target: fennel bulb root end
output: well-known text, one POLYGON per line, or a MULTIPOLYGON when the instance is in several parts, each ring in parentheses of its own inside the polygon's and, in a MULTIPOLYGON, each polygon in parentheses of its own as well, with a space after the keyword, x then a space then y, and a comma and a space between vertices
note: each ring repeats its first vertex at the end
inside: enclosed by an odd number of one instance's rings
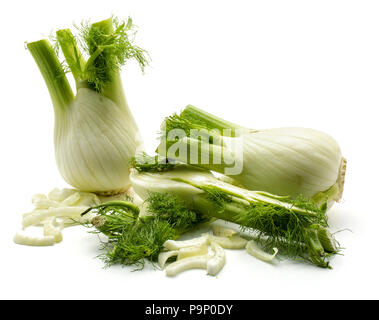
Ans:
POLYGON ((345 181, 346 170, 347 162, 346 158, 342 157, 340 166, 339 173, 337 181, 338 187, 338 193, 336 201, 338 202, 342 199, 345 181))
POLYGON ((321 192, 316 193, 312 198, 315 203, 320 204, 327 203, 327 208, 330 209, 335 202, 340 202, 342 198, 344 189, 345 178, 346 172, 346 166, 347 162, 346 158, 342 157, 341 160, 337 178, 336 182, 332 186, 326 190, 321 192))

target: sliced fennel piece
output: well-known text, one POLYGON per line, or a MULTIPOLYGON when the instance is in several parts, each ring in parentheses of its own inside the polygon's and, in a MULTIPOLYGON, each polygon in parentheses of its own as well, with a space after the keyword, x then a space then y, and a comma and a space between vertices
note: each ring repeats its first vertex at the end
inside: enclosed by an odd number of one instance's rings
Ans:
POLYGON ((80 192, 75 192, 75 193, 68 197, 62 201, 62 206, 71 206, 78 202, 79 201, 81 197, 79 193, 80 192))
POLYGON ((218 241, 222 243, 225 244, 224 239, 220 237, 213 236, 209 234, 203 234, 202 236, 191 239, 182 241, 173 240, 169 240, 164 243, 164 247, 172 250, 161 252, 158 257, 158 264, 161 269, 163 269, 168 259, 175 256, 177 257, 175 262, 170 263, 164 270, 168 276, 173 276, 186 270, 199 268, 207 270, 207 274, 213 276, 217 275, 224 266, 226 261, 224 248, 217 242, 218 241), (208 245, 210 245, 213 252, 209 252, 208 245), (217 241, 212 241, 216 239, 217 241))
POLYGON ((22 215, 21 225, 23 230, 15 235, 14 242, 18 244, 41 246, 53 245, 55 243, 61 242, 63 238, 62 230, 66 227, 80 223, 85 223, 91 219, 93 215, 87 215, 81 218, 81 214, 91 206, 99 205, 100 201, 96 194, 79 191, 75 189, 61 189, 55 188, 47 194, 36 194, 30 199, 35 209, 22 215), (42 227, 42 232, 43 236, 35 236, 25 231, 29 227, 42 227))
POLYGON ((60 203, 69 197, 73 195, 76 191, 75 189, 63 188, 64 189, 54 188, 47 194, 47 197, 48 199, 56 201, 60 203))
POLYGON ((226 237, 231 237, 237 235, 238 233, 236 230, 229 228, 224 227, 216 224, 215 224, 213 225, 212 226, 212 231, 213 235, 217 236, 226 237))
POLYGON ((191 246, 189 247, 184 247, 178 250, 177 260, 179 260, 187 258, 193 256, 203 255, 208 253, 208 246, 206 242, 203 243, 203 244, 191 246))
POLYGON ((27 234, 26 232, 20 231, 15 234, 13 240, 16 244, 34 246, 49 246, 54 245, 55 241, 56 243, 55 236, 50 235, 48 236, 39 236, 27 234))
POLYGON ((221 270, 224 267, 226 260, 225 252, 223 248, 216 242, 211 240, 211 248, 213 249, 214 253, 213 257, 207 261, 207 274, 209 275, 216 276, 221 270))
POLYGON ((190 269, 205 269, 207 268, 207 264, 211 256, 207 255, 201 255, 199 256, 194 256, 179 260, 176 261, 170 264, 165 268, 165 272, 167 276, 174 276, 180 273, 190 269))
POLYGON ((209 236, 210 235, 206 234, 199 237, 187 240, 167 240, 163 245, 163 247, 169 250, 179 250, 183 248, 186 248, 196 246, 200 246, 206 244, 208 244, 209 238, 209 236))
POLYGON ((214 276, 217 275, 224 266, 226 261, 224 249, 216 242, 211 242, 210 244, 213 251, 210 255, 208 251, 208 245, 206 244, 182 247, 180 250, 175 250, 163 252, 159 255, 158 262, 162 269, 169 257, 177 256, 177 260, 168 265, 164 270, 165 270, 167 276, 173 276, 184 271, 192 269, 206 269, 208 275, 214 276))
POLYGON ((62 230, 64 226, 62 222, 59 226, 56 226, 56 219, 55 217, 51 217, 51 218, 46 219, 43 224, 43 232, 44 236, 53 236, 56 243, 61 242, 63 238, 61 230, 62 230))
POLYGON ((230 237, 220 236, 210 235, 209 233, 208 237, 210 242, 213 242, 218 244, 222 247, 228 249, 244 249, 247 243, 247 240, 237 235, 234 235, 230 237))
POLYGON ((266 262, 270 262, 273 261, 276 256, 278 252, 278 250, 275 246, 273 249, 273 254, 270 254, 262 250, 254 240, 249 240, 246 245, 246 249, 249 254, 261 260, 266 262))
POLYGON ((33 196, 31 200, 32 204, 34 205, 36 209, 46 209, 50 207, 60 207, 61 205, 61 203, 57 201, 49 199, 46 195, 41 194, 37 194, 33 196))
MULTIPOLYGON (((176 250, 165 251, 161 252, 158 256, 158 266, 163 269, 168 259, 175 257, 177 261, 189 258, 189 257, 193 257, 205 255, 208 253, 208 247, 207 242, 203 241, 203 238, 200 239, 196 238, 190 243, 195 243, 194 245, 188 246, 190 242, 186 242, 183 247, 183 242, 178 244, 173 245, 169 242, 168 246, 171 247, 181 247, 180 249, 176 250)), ((169 241, 173 240, 168 240, 169 241)))
POLYGON ((57 217, 62 218, 60 217, 69 218, 75 220, 76 218, 80 218, 80 214, 85 211, 89 207, 72 207, 74 206, 64 207, 63 206, 58 208, 39 209, 35 210, 34 213, 27 216, 23 218, 22 224, 23 228, 30 226, 37 225, 41 223, 46 219, 52 217, 57 217))
POLYGON ((171 251, 164 251, 159 253, 158 258, 158 266, 162 269, 163 269, 168 259, 170 259, 170 258, 178 255, 179 251, 177 250, 173 250, 171 251))

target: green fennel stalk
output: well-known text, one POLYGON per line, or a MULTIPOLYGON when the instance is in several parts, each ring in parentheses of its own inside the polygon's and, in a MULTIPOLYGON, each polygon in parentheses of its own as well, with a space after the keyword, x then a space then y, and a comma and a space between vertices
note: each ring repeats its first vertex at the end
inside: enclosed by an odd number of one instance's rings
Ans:
POLYGON ((74 101, 74 95, 61 64, 57 57, 53 48, 47 38, 39 41, 28 43, 27 47, 37 64, 43 76, 52 100, 55 111, 63 110, 69 106, 74 101))

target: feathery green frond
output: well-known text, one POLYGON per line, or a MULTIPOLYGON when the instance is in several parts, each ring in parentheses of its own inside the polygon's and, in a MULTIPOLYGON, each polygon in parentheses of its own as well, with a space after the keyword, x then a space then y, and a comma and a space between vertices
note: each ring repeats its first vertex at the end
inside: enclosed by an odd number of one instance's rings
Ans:
POLYGON ((85 78, 92 87, 99 91, 106 85, 112 81, 115 73, 119 71, 120 69, 128 60, 133 59, 137 61, 143 72, 148 63, 148 56, 147 52, 138 46, 134 45, 134 38, 136 31, 131 18, 126 21, 120 21, 116 18, 112 18, 98 23, 91 24, 83 23, 80 29, 80 35, 84 49, 89 58, 86 63, 83 71, 85 78))
POLYGON ((90 225, 96 228, 96 233, 102 233, 108 237, 108 241, 103 244, 103 248, 106 252, 101 256, 107 265, 117 264, 128 265, 132 265, 143 268, 146 259, 152 262, 156 261, 159 253, 162 250, 164 241, 171 239, 175 239, 184 232, 188 231, 207 220, 204 216, 190 209, 181 202, 176 196, 151 193, 149 198, 146 202, 147 208, 151 215, 141 216, 139 218, 135 205, 126 201, 112 201, 89 209, 83 213, 83 215, 92 212, 97 214, 92 219, 90 225))

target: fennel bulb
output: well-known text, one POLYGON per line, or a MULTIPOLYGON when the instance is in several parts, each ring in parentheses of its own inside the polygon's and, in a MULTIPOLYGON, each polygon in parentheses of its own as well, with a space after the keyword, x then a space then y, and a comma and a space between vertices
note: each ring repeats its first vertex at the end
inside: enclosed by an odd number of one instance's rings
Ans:
POLYGON ((56 34, 56 47, 61 49, 65 58, 65 67, 60 63, 50 41, 46 39, 26 44, 39 68, 48 88, 53 103, 55 120, 54 133, 55 159, 60 173, 67 183, 79 190, 107 194, 117 193, 128 188, 129 184, 129 163, 131 159, 142 146, 142 142, 137 125, 129 108, 124 94, 119 71, 128 59, 135 58, 143 69, 147 63, 145 56, 145 51, 132 44, 130 37, 134 29, 131 18, 126 22, 120 22, 116 19, 109 19, 90 25, 82 25, 79 36, 74 36, 69 29, 58 30, 56 34), (67 70, 72 72, 76 85, 76 92, 75 96, 65 74, 67 70), (82 51, 78 48, 78 43, 82 46, 82 51), (82 55, 81 51, 86 53, 86 57, 82 55))
POLYGON ((260 130, 253 130, 233 124, 192 106, 187 106, 180 115, 176 115, 166 118, 162 126, 163 131, 162 140, 157 150, 161 156, 215 171, 230 177, 237 183, 249 189, 269 192, 274 194, 295 197, 302 195, 306 197, 311 197, 318 202, 323 202, 326 198, 331 206, 332 202, 340 200, 343 190, 346 161, 342 156, 340 148, 336 141, 325 133, 313 129, 303 128, 279 128, 260 130))
POLYGON ((256 241, 269 249, 278 248, 282 254, 292 258, 302 258, 320 267, 329 267, 329 257, 339 251, 338 246, 333 236, 327 231, 326 203, 319 207, 312 201, 302 197, 293 200, 289 197, 276 195, 261 191, 248 190, 228 183, 217 178, 209 171, 185 165, 176 165, 168 164, 167 169, 163 171, 163 164, 159 164, 157 172, 150 163, 145 166, 141 163, 132 170, 130 177, 133 189, 142 199, 147 200, 154 194, 161 194, 163 200, 165 195, 174 195, 186 203, 189 209, 194 210, 206 216, 220 219, 235 223, 245 228, 251 228, 257 235, 256 241))

